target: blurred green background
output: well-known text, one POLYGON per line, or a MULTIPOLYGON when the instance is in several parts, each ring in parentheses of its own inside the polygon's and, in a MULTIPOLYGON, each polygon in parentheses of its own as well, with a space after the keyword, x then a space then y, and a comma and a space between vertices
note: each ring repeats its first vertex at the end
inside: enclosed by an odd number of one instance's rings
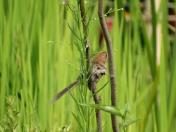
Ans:
MULTIPOLYGON (((96 131, 96 126, 94 108, 90 107, 80 106, 80 103, 88 104, 93 103, 89 90, 83 86, 79 86, 67 94, 54 104, 49 102, 56 93, 70 83, 75 80, 84 67, 83 46, 82 40, 83 36, 80 12, 78 7, 77 0, 0 0, 0 131, 5 132, 19 131, 30 132, 36 131, 57 132, 61 131, 66 132, 91 132, 96 131)), ((142 3, 138 0, 133 0, 129 1, 125 0, 106 0, 104 4, 106 8, 105 12, 107 19, 112 18, 113 26, 110 32, 113 43, 113 51, 116 71, 117 85, 117 108, 123 111, 125 109, 129 122, 117 116, 119 131, 136 132, 173 132, 176 128, 176 107, 175 103, 176 99, 176 49, 175 24, 169 21, 170 15, 175 15, 176 3, 174 0, 170 4, 168 0, 150 0, 142 3), (157 60, 157 54, 160 50, 160 56, 157 60), (117 9, 123 8, 122 11, 117 9)), ((100 26, 98 18, 98 1, 90 0, 85 0, 85 4, 86 12, 89 23, 88 37, 91 48, 92 55, 101 50, 106 50, 105 42, 101 48, 99 46, 100 26)), ((110 105, 110 84, 103 87, 109 79, 107 74, 97 85, 97 89, 103 88, 98 94, 101 95, 101 104, 106 105, 110 105)), ((112 131, 111 125, 110 114, 102 111, 103 131, 108 132, 112 131)))

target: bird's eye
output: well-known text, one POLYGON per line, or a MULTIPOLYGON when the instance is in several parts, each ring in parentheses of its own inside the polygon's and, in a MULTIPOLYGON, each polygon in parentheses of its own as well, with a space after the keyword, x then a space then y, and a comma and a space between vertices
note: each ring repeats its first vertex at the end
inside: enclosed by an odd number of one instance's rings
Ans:
POLYGON ((97 70, 100 70, 102 68, 98 67, 97 66, 97 70))

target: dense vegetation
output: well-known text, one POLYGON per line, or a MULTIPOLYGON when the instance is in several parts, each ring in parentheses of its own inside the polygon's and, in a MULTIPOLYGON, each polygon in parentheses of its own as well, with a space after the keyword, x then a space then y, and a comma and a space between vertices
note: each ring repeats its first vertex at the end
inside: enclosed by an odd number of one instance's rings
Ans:
MULTIPOLYGON (((70 0, 68 4, 61 0, 0 0, 0 99, 0 131, 22 131, 26 132, 37 131, 49 131, 53 132, 58 131, 89 132, 96 131, 96 125, 94 107, 98 107, 103 110, 102 115, 103 131, 108 132, 112 130, 111 126, 110 113, 114 113, 117 115, 119 131, 136 132, 152 131, 157 132, 173 132, 176 128, 176 63, 176 36, 171 42, 168 30, 168 9, 166 0, 161 0, 161 5, 158 12, 155 12, 156 5, 151 1, 151 23, 152 33, 148 35, 149 31, 143 18, 143 14, 141 13, 138 0, 134 0, 130 6, 131 21, 126 21, 124 14, 124 10, 117 10, 124 7, 126 0, 118 0, 114 1, 114 7, 104 14, 114 14, 114 21, 111 36, 113 44, 113 52, 115 64, 117 83, 117 108, 110 107, 110 87, 108 74, 104 77, 101 80, 97 85, 98 94, 101 95, 101 106, 93 106, 94 103, 90 92, 86 87, 84 80, 80 85, 71 91, 54 104, 51 104, 50 101, 56 92, 60 90, 76 79, 79 74, 85 72, 85 59, 83 41, 83 35, 80 12, 78 7, 77 0, 70 0), (161 45, 160 64, 156 64, 157 42, 157 23, 161 23, 161 45)), ((106 47, 104 44, 102 49, 99 48, 99 38, 100 26, 97 13, 98 9, 98 1, 88 0, 84 2, 89 23, 88 37, 91 48, 91 54, 93 55, 101 50, 106 51, 106 47)), ((108 4, 108 1, 104 4, 108 4)))

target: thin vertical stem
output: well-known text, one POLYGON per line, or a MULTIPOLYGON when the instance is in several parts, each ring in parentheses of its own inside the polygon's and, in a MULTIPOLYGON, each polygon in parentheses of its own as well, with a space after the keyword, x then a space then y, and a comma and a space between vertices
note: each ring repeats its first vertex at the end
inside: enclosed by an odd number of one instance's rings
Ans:
MULTIPOLYGON (((83 28, 84 40, 83 40, 85 48, 86 60, 87 69, 87 73, 90 73, 89 69, 90 71, 90 45, 88 43, 88 24, 85 11, 84 0, 80 0, 79 3, 79 4, 81 15, 83 28)), ((97 95, 96 94, 96 83, 94 82, 90 79, 87 79, 91 82, 87 82, 91 84, 90 86, 91 92, 92 92, 95 104, 99 104, 100 102, 100 101, 97 95)), ((95 110, 96 116, 97 128, 97 132, 102 132, 102 128, 101 124, 103 123, 101 123, 102 117, 101 119, 101 114, 100 110, 96 109, 95 110)), ((87 74, 87 78, 89 78, 89 74, 87 74)))
MULTIPOLYGON (((115 72, 113 58, 112 43, 108 30, 104 15, 103 10, 103 2, 102 0, 98 0, 98 13, 99 19, 105 39, 108 52, 108 56, 109 70, 110 76, 111 92, 111 100, 112 106, 116 106, 116 87, 115 76, 115 72)), ((111 115, 111 119, 112 123, 113 132, 117 132, 118 131, 117 126, 116 119, 115 115, 111 115)))
MULTIPOLYGON (((96 116, 97 128, 97 132, 102 132, 102 126, 101 123, 102 125, 102 120, 101 113, 99 109, 95 109, 96 116)), ((100 97, 97 96, 96 91, 96 83, 94 82, 92 82, 91 87, 92 92, 95 104, 100 104, 100 99, 101 101, 100 97)))

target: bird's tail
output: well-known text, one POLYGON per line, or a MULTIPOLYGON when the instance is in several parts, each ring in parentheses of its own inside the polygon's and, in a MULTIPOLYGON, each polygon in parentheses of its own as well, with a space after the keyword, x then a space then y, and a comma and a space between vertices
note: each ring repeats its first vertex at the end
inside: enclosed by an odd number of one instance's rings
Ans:
POLYGON ((77 80, 75 81, 61 91, 56 94, 51 101, 51 103, 53 103, 57 101, 59 99, 67 92, 71 89, 74 88, 75 85, 79 84, 79 80, 77 80))

